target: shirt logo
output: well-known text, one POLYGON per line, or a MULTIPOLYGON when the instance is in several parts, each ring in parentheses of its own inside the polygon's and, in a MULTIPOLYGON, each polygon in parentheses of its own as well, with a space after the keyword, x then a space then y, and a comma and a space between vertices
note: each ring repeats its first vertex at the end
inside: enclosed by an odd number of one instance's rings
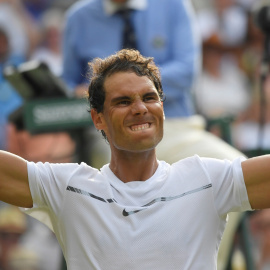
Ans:
MULTIPOLYGON (((185 196, 201 191, 209 188, 212 187, 212 184, 208 184, 198 188, 188 191, 176 196, 161 197, 157 198, 142 206, 140 206, 140 209, 136 209, 131 211, 127 211, 125 207, 122 212, 122 215, 126 217, 131 215, 142 211, 147 209, 150 206, 156 203, 161 202, 166 202, 184 197, 185 196)), ((70 186, 68 186, 66 190, 77 193, 78 194, 84 195, 100 201, 106 203, 117 203, 117 201, 113 198, 105 199, 83 190, 70 186)))

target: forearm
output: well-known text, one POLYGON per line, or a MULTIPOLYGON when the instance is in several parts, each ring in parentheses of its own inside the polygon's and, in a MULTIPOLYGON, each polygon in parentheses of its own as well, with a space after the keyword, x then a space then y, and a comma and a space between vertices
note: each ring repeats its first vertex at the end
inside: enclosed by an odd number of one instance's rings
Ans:
POLYGON ((17 156, 10 153, 4 151, 0 151, 0 200, 5 202, 11 204, 23 207, 32 207, 33 202, 31 195, 28 181, 27 168, 27 161, 17 156))

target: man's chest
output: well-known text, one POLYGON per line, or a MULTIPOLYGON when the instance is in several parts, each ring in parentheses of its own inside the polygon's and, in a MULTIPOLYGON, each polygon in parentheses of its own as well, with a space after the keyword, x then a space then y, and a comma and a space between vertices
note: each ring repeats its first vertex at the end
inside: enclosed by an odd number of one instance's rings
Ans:
POLYGON ((110 197, 105 195, 95 194, 79 189, 70 188, 63 213, 61 223, 63 233, 69 248, 77 250, 81 247, 87 256, 95 258, 100 256, 106 253, 106 257, 102 259, 103 269, 108 269, 109 264, 112 266, 117 257, 122 263, 121 267, 135 261, 143 262, 147 269, 153 269, 158 265, 165 263, 164 267, 170 265, 168 269, 178 269, 171 265, 182 263, 191 254, 203 255, 198 251, 206 245, 210 248, 206 253, 214 254, 216 249, 217 233, 219 229, 218 220, 212 202, 211 185, 207 185, 181 193, 169 195, 166 191, 162 196, 155 197, 143 204, 126 204, 119 202, 119 198, 110 197))

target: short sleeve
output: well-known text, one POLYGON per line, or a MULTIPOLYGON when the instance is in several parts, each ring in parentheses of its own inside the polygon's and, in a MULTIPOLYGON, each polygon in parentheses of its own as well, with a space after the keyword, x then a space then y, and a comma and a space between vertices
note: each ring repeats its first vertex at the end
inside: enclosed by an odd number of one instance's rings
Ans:
POLYGON ((28 162, 27 166, 28 170, 28 176, 30 189, 33 200, 33 207, 30 209, 21 209, 26 213, 37 219, 52 229, 52 225, 54 217, 60 215, 63 203, 64 203, 64 197, 65 191, 69 181, 79 165, 77 164, 55 164, 45 163, 37 162, 39 163, 28 162))
POLYGON ((217 211, 221 217, 230 212, 238 212, 252 210, 250 205, 246 188, 243 175, 241 163, 246 159, 243 157, 239 157, 233 161, 225 160, 219 160, 208 158, 203 158, 202 160, 206 169, 209 178, 212 183, 213 187, 214 199, 217 211))

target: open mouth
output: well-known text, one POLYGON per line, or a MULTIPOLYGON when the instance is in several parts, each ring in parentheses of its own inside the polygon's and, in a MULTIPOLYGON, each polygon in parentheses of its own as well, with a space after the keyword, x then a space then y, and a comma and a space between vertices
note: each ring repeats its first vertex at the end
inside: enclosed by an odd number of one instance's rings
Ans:
POLYGON ((134 125, 130 127, 132 131, 139 131, 144 130, 150 128, 150 123, 143 123, 145 124, 135 125, 134 125))

